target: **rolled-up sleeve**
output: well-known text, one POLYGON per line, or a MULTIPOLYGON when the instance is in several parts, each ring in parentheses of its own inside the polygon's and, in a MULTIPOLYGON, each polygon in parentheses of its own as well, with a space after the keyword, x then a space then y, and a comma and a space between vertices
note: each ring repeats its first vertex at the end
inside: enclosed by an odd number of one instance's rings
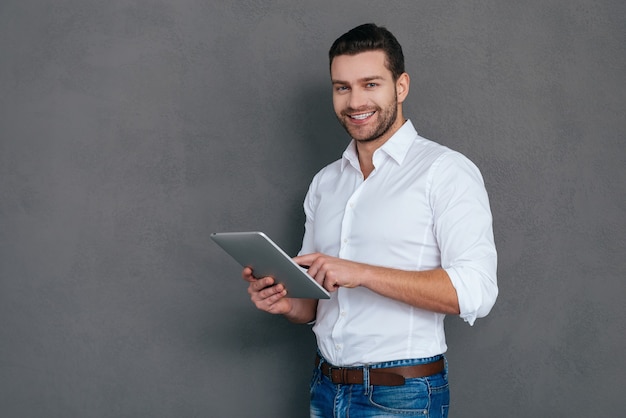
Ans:
POLYGON ((430 182, 430 202, 434 217, 434 231, 441 253, 441 266, 448 274, 457 293, 461 317, 472 326, 476 319, 487 315, 495 303, 498 294, 497 277, 497 254, 494 241, 492 217, 488 197, 480 171, 473 163, 461 154, 452 151, 440 157, 432 167, 430 182))

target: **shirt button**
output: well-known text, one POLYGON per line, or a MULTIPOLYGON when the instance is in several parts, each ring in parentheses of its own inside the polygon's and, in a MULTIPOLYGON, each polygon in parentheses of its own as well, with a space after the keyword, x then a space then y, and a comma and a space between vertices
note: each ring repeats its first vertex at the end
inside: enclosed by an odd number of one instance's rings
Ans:
POLYGON ((342 317, 345 317, 346 316, 346 312, 344 311, 342 311, 341 314, 342 317))

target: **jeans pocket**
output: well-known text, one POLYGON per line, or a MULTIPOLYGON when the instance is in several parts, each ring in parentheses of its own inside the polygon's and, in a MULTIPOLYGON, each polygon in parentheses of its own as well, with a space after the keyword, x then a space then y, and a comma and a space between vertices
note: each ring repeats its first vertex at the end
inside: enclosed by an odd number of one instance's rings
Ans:
POLYGON ((371 405, 389 414, 395 414, 419 416, 427 416, 429 411, 430 403, 430 392, 428 383, 425 378, 406 379, 405 386, 372 386, 369 396, 369 401, 371 405))

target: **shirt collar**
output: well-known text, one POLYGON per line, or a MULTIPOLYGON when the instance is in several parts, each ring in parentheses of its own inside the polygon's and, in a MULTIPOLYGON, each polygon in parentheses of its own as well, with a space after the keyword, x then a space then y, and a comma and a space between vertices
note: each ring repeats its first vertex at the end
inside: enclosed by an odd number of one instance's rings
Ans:
MULTIPOLYGON (((375 157, 378 153, 382 152, 388 155, 395 160, 397 164, 401 165, 413 141, 417 135, 417 133, 411 121, 407 120, 394 134, 391 138, 390 138, 374 153, 375 157)), ((342 172, 348 164, 350 164, 358 169, 359 167, 358 155, 356 149, 356 143, 354 139, 352 139, 342 156, 341 168, 342 172)))

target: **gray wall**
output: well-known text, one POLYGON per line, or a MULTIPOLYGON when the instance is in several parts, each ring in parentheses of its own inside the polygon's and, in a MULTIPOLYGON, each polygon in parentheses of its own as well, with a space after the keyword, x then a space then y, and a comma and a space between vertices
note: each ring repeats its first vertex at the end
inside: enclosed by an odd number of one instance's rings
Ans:
POLYGON ((626 4, 621 0, 398 1, 371 3, 354 1, 244 1, 2 0, 0 8, 0 416, 15 417, 300 417, 308 414, 308 381, 315 347, 311 330, 256 311, 249 301, 239 267, 208 239, 217 230, 263 230, 295 255, 303 232, 302 200, 313 173, 340 155, 348 140, 332 115, 326 53, 332 41, 347 29, 369 20, 389 26, 403 44, 413 84, 406 111, 421 134, 465 153, 481 167, 491 197, 499 259, 500 298, 490 316, 470 328, 457 318, 447 319, 454 417, 617 416, 626 412, 624 343, 625 327, 626 146, 626 4))

